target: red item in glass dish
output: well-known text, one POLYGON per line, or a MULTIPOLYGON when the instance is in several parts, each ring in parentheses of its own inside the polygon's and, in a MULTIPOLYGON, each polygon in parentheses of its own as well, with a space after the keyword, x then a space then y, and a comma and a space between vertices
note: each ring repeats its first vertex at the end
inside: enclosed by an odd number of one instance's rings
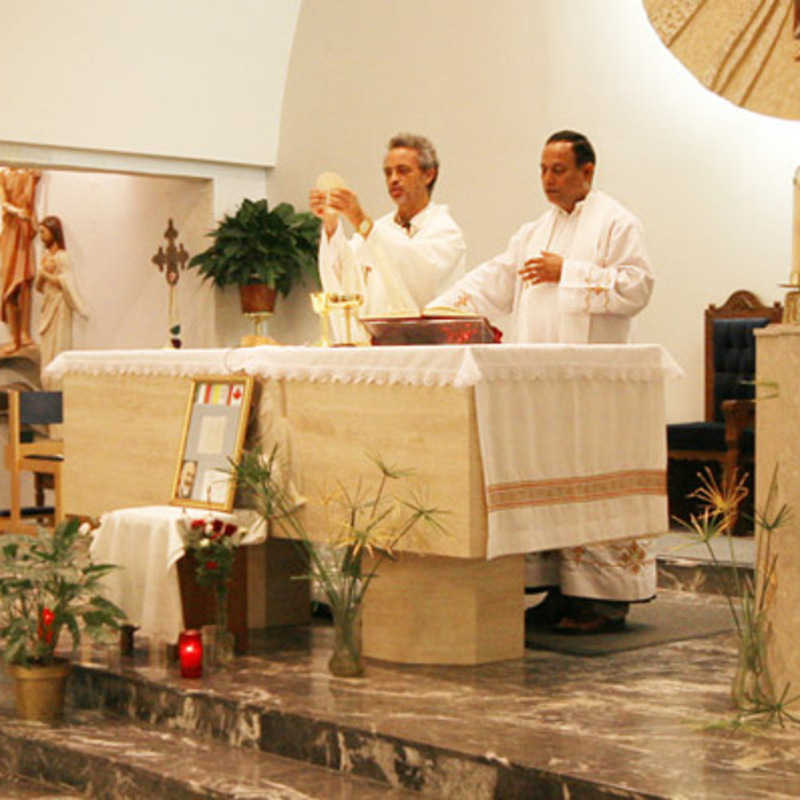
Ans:
POLYGON ((465 317, 428 316, 424 317, 406 317, 364 318, 360 320, 370 335, 372 344, 377 346, 398 345, 442 345, 498 343, 502 337, 502 332, 490 325, 486 318, 478 316, 465 317))

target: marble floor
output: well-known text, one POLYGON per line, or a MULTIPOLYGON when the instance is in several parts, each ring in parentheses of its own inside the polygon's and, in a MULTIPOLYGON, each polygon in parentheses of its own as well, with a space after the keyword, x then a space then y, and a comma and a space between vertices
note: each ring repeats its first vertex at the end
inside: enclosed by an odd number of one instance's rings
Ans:
MULTIPOLYGON (((588 800, 596 798, 655 798, 725 800, 800 797, 800 726, 734 727, 729 693, 737 654, 732 635, 722 634, 589 658, 528 649, 524 659, 474 667, 413 667, 368 660, 363 679, 335 679, 326 670, 332 639, 331 627, 319 622, 308 628, 276 629, 253 636, 253 652, 198 680, 181 679, 176 667, 139 649, 133 659, 122 659, 112 650, 76 667, 71 681, 70 704, 64 723, 54 729, 20 723, 11 715, 8 684, 0 684, 0 779, 24 765, 28 779, 67 781, 74 793, 0 793, 0 797, 202 798, 336 798, 340 800, 414 797, 588 800)), ((664 590, 663 594, 694 604, 725 602, 717 596, 664 590)))

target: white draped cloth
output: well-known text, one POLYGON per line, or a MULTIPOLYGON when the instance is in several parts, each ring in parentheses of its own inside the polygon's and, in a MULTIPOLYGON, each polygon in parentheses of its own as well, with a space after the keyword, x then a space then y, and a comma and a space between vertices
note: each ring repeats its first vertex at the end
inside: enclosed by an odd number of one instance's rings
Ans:
POLYGON ((449 213, 447 206, 431 202, 410 220, 409 227, 405 228, 396 222, 394 213, 387 214, 376 221, 366 239, 356 232, 348 241, 340 223, 331 238, 323 233, 320 240, 319 266, 323 289, 330 293, 361 293, 365 299, 359 316, 404 315, 418 317, 422 308, 464 274, 466 247, 462 232, 449 213))
MULTIPOLYGON (((640 220, 610 196, 595 189, 569 213, 554 205, 538 219, 521 227, 512 237, 504 252, 475 269, 431 305, 460 307, 491 317, 500 314, 512 314, 511 341, 524 342, 622 343, 629 340, 630 319, 645 307, 650 298, 654 281, 646 253, 640 220), (538 256, 544 251, 559 254, 564 258, 560 282, 533 285, 522 281, 518 273, 528 259, 538 256)), ((655 554, 648 539, 632 539, 605 545, 587 546, 527 557, 527 586, 559 586, 564 594, 601 599, 627 601, 648 599, 654 595, 656 584, 655 554)), ((573 406, 574 397, 565 396, 546 409, 539 407, 535 416, 546 427, 565 415, 579 426, 602 429, 608 425, 608 409, 586 407, 578 414, 573 406)), ((513 450, 517 427, 508 429, 508 420, 498 416, 495 423, 506 430, 502 436, 513 450)), ((616 539, 616 533, 602 514, 596 521, 604 532, 592 538, 616 539)), ((634 409, 629 421, 634 428, 640 419, 634 409)), ((558 457, 557 449, 547 448, 548 457, 558 457)), ((617 447, 612 438, 607 446, 617 447)))
MULTIPOLYGON (((91 553, 94 563, 112 563, 120 567, 103 578, 104 596, 122 609, 130 623, 139 627, 143 633, 151 638, 174 642, 185 627, 176 564, 185 552, 181 529, 181 518, 200 519, 209 513, 203 509, 186 509, 175 506, 151 506, 121 509, 103 515, 100 526, 94 532, 91 553)), ((247 511, 230 514, 214 511, 213 516, 223 521, 239 524, 257 521, 252 513, 247 511)), ((241 545, 256 544, 266 539, 263 526, 251 528, 241 545)))

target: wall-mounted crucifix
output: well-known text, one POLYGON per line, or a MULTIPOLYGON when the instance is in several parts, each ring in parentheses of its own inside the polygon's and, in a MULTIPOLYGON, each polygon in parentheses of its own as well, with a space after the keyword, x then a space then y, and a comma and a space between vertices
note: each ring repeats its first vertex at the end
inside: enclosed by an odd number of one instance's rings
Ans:
POLYGON ((167 241, 166 249, 160 245, 157 252, 150 261, 157 266, 160 272, 164 272, 168 286, 168 308, 170 343, 174 348, 180 348, 182 343, 181 338, 181 329, 177 305, 176 292, 181 270, 185 269, 189 256, 182 243, 176 247, 175 241, 179 235, 173 224, 171 217, 164 235, 167 241))

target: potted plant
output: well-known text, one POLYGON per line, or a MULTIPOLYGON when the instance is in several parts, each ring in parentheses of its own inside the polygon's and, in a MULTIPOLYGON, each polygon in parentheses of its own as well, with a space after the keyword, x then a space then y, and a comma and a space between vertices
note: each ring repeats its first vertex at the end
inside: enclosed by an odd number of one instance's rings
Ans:
POLYGON ((285 489, 282 479, 288 472, 278 461, 275 447, 268 457, 259 449, 245 451, 232 470, 239 486, 268 524, 276 524, 283 535, 295 543, 308 563, 308 573, 300 577, 313 581, 321 588, 332 613, 334 628, 334 649, 328 665, 332 674, 343 677, 356 677, 363 674, 360 623, 363 599, 385 558, 393 558, 396 546, 419 525, 438 534, 444 532, 440 519, 444 511, 429 506, 413 493, 400 496, 391 493, 391 484, 409 478, 412 472, 389 466, 377 458, 371 458, 377 470, 377 485, 370 491, 360 484, 352 491, 339 482, 337 490, 325 498, 330 526, 326 542, 314 541, 304 525, 302 514, 296 514, 297 500, 293 493, 285 489))
POLYGON ((281 203, 270 210, 266 199, 255 201, 244 199, 235 214, 225 216, 208 235, 213 239, 213 245, 190 260, 189 267, 196 267, 205 278, 221 288, 230 285, 239 285, 244 313, 272 311, 277 292, 285 297, 297 282, 309 277, 319 281, 317 265, 317 252, 319 240, 320 219, 308 212, 296 212, 291 204, 281 203))
POLYGON ((0 538, 0 641, 9 674, 14 678, 18 714, 24 718, 48 721, 58 719, 63 713, 64 689, 70 666, 68 659, 55 656, 60 636, 65 628, 71 634, 73 651, 77 650, 83 633, 97 640, 118 629, 118 621, 125 618, 124 612, 99 594, 99 582, 115 565, 93 565, 89 553, 91 535, 89 524, 73 519, 58 525, 52 533, 41 530, 38 535, 7 535, 0 538))

